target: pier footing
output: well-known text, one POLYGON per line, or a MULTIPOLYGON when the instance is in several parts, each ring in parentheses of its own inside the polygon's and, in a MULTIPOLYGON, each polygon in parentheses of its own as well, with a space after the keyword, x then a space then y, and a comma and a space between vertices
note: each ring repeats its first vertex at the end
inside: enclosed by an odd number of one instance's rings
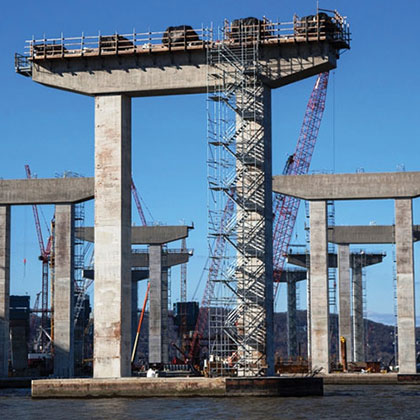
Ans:
POLYGON ((252 378, 245 378, 136 378, 84 379, 52 379, 32 381, 32 397, 37 398, 89 398, 128 397, 145 398, 152 397, 208 397, 273 396, 287 397, 306 396, 323 396, 323 378, 315 378, 262 377, 252 378))

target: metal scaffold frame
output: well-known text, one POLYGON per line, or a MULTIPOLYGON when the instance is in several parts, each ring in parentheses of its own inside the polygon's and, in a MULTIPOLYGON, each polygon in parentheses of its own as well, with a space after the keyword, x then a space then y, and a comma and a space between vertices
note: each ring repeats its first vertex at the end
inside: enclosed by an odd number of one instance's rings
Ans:
POLYGON ((265 214, 268 208, 272 214, 271 191, 267 191, 267 178, 271 176, 271 159, 267 159, 271 151, 271 134, 266 132, 267 116, 269 94, 259 77, 259 47, 262 25, 241 25, 234 27, 226 23, 218 38, 224 40, 208 49, 208 165, 209 203, 209 241, 220 238, 227 242, 221 253, 210 247, 210 258, 219 269, 217 275, 212 278, 214 292, 210 302, 209 331, 210 374, 247 376, 260 374, 267 369, 267 329, 269 313, 272 308, 272 243, 270 218, 265 214), (226 214, 229 202, 233 202, 232 211, 226 214))
MULTIPOLYGON (((337 268, 328 266, 328 296, 330 320, 329 326, 330 342, 330 350, 332 359, 334 363, 338 363, 339 357, 339 345, 338 322, 338 317, 331 317, 331 314, 337 314, 337 268)), ((335 202, 330 200, 327 203, 327 216, 328 228, 332 228, 335 224, 335 202)), ((334 243, 328 242, 328 254, 337 254, 337 247, 334 243)))

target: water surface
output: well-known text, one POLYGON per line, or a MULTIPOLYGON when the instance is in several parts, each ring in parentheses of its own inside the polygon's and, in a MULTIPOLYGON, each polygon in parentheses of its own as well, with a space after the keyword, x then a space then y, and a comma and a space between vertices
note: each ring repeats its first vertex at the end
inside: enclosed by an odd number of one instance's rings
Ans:
POLYGON ((32 400, 29 390, 0 390, 0 420, 43 419, 55 420, 64 419, 110 419, 114 420, 125 419, 198 419, 202 420, 213 419, 291 419, 296 420, 305 419, 366 419, 413 420, 420 419, 420 386, 403 385, 376 385, 364 386, 326 385, 324 397, 284 398, 156 398, 69 399, 32 400))

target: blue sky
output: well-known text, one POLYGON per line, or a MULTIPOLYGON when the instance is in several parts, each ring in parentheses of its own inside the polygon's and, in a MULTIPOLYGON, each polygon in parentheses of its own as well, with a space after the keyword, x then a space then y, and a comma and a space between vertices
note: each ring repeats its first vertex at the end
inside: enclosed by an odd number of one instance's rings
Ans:
MULTIPOLYGON (((296 12, 300 16, 314 13, 316 0, 289 1, 158 1, 150 2, 76 1, 62 3, 41 1, 2 2, 0 17, 0 34, 3 39, 0 72, 2 83, 0 105, 1 144, 0 161, 0 178, 24 178, 24 164, 29 163, 38 177, 51 177, 68 169, 86 176, 94 176, 93 137, 93 98, 44 87, 14 73, 13 58, 15 52, 22 52, 25 40, 35 37, 78 36, 83 32, 87 35, 137 31, 162 31, 169 25, 188 24, 197 27, 222 24, 224 20, 247 16, 266 16, 272 20, 290 21, 296 12)), ((352 49, 343 55, 330 79, 326 110, 312 164, 312 169, 351 173, 362 167, 366 172, 393 171, 402 163, 407 170, 418 170, 420 153, 418 124, 420 83, 417 23, 413 17, 420 15, 420 3, 405 0, 398 2, 372 0, 368 2, 358 0, 350 1, 320 1, 320 7, 340 10, 350 21, 352 34, 352 49)), ((194 221, 196 228, 190 235, 189 246, 195 249, 195 255, 189 266, 189 299, 201 275, 207 252, 206 126, 205 95, 133 99, 133 173, 137 187, 156 220, 169 224, 194 221)), ((294 150, 306 104, 314 82, 313 78, 273 91, 273 139, 274 173, 281 173, 287 155, 294 150)), ((11 293, 34 295, 41 288, 41 267, 37 257, 39 253, 31 207, 13 208, 12 265, 11 293), (25 274, 23 267, 24 257, 27 261, 25 274)), ((368 311, 378 313, 393 313, 392 269, 392 247, 379 245, 366 250, 386 251, 388 255, 384 263, 367 270, 368 311)), ((393 224, 393 201, 336 203, 336 224, 393 224)), ((173 302, 179 295, 179 270, 172 270, 173 302)), ((299 215, 296 241, 304 242, 303 214, 299 215)), ((88 216, 86 223, 93 223, 92 204, 87 204, 88 216)), ((43 211, 47 220, 51 219, 52 209, 46 206, 43 211)), ((418 201, 414 201, 414 219, 418 224, 418 201)), ((141 223, 133 210, 135 224, 141 223)), ((416 244, 415 255, 419 259, 419 248, 416 244)), ((201 299, 202 284, 196 296, 201 299)), ((284 298, 279 306, 284 308, 284 298)))

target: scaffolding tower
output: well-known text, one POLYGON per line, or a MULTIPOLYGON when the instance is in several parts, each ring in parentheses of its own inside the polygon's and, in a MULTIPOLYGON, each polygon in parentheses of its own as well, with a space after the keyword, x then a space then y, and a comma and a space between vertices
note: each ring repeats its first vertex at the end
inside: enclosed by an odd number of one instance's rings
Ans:
POLYGON ((312 340, 311 335, 311 291, 310 287, 311 283, 310 274, 310 220, 309 205, 309 201, 305 201, 305 234, 306 246, 305 251, 306 257, 305 259, 307 275, 307 283, 306 287, 307 295, 306 299, 307 301, 307 311, 306 315, 307 319, 307 348, 308 362, 311 358, 311 344, 312 340))
POLYGON ((223 42, 212 44, 208 50, 208 131, 209 239, 212 243, 215 238, 222 237, 227 244, 222 253, 213 252, 210 247, 210 259, 217 259, 216 265, 221 267, 217 276, 213 279, 215 292, 210 303, 209 330, 209 345, 210 361, 215 367, 210 374, 247 376, 260 374, 273 365, 272 332, 272 304, 273 298, 272 267, 272 191, 268 187, 271 176, 270 89, 264 86, 259 77, 259 48, 262 24, 245 26, 241 22, 235 27, 225 23, 218 36, 223 42), (225 220, 225 209, 230 199, 235 204, 232 216, 225 220))
MULTIPOLYGON (((86 281, 83 276, 85 253, 84 241, 75 236, 74 241, 74 269, 75 299, 74 322, 76 324, 84 306, 84 302, 86 291, 86 281)), ((85 207, 84 203, 79 203, 74 206, 74 218, 76 231, 83 227, 84 227, 85 213, 85 207)))
MULTIPOLYGON (((337 363, 339 359, 339 345, 338 322, 338 317, 331 317, 331 314, 337 314, 337 278, 336 267, 332 267, 328 266, 328 295, 330 320, 329 324, 330 344, 330 350, 332 358, 337 363)), ((327 203, 327 216, 328 228, 331 229, 335 224, 335 205, 334 201, 328 200, 327 203)), ((328 254, 337 254, 337 248, 335 244, 328 242, 328 254)))

